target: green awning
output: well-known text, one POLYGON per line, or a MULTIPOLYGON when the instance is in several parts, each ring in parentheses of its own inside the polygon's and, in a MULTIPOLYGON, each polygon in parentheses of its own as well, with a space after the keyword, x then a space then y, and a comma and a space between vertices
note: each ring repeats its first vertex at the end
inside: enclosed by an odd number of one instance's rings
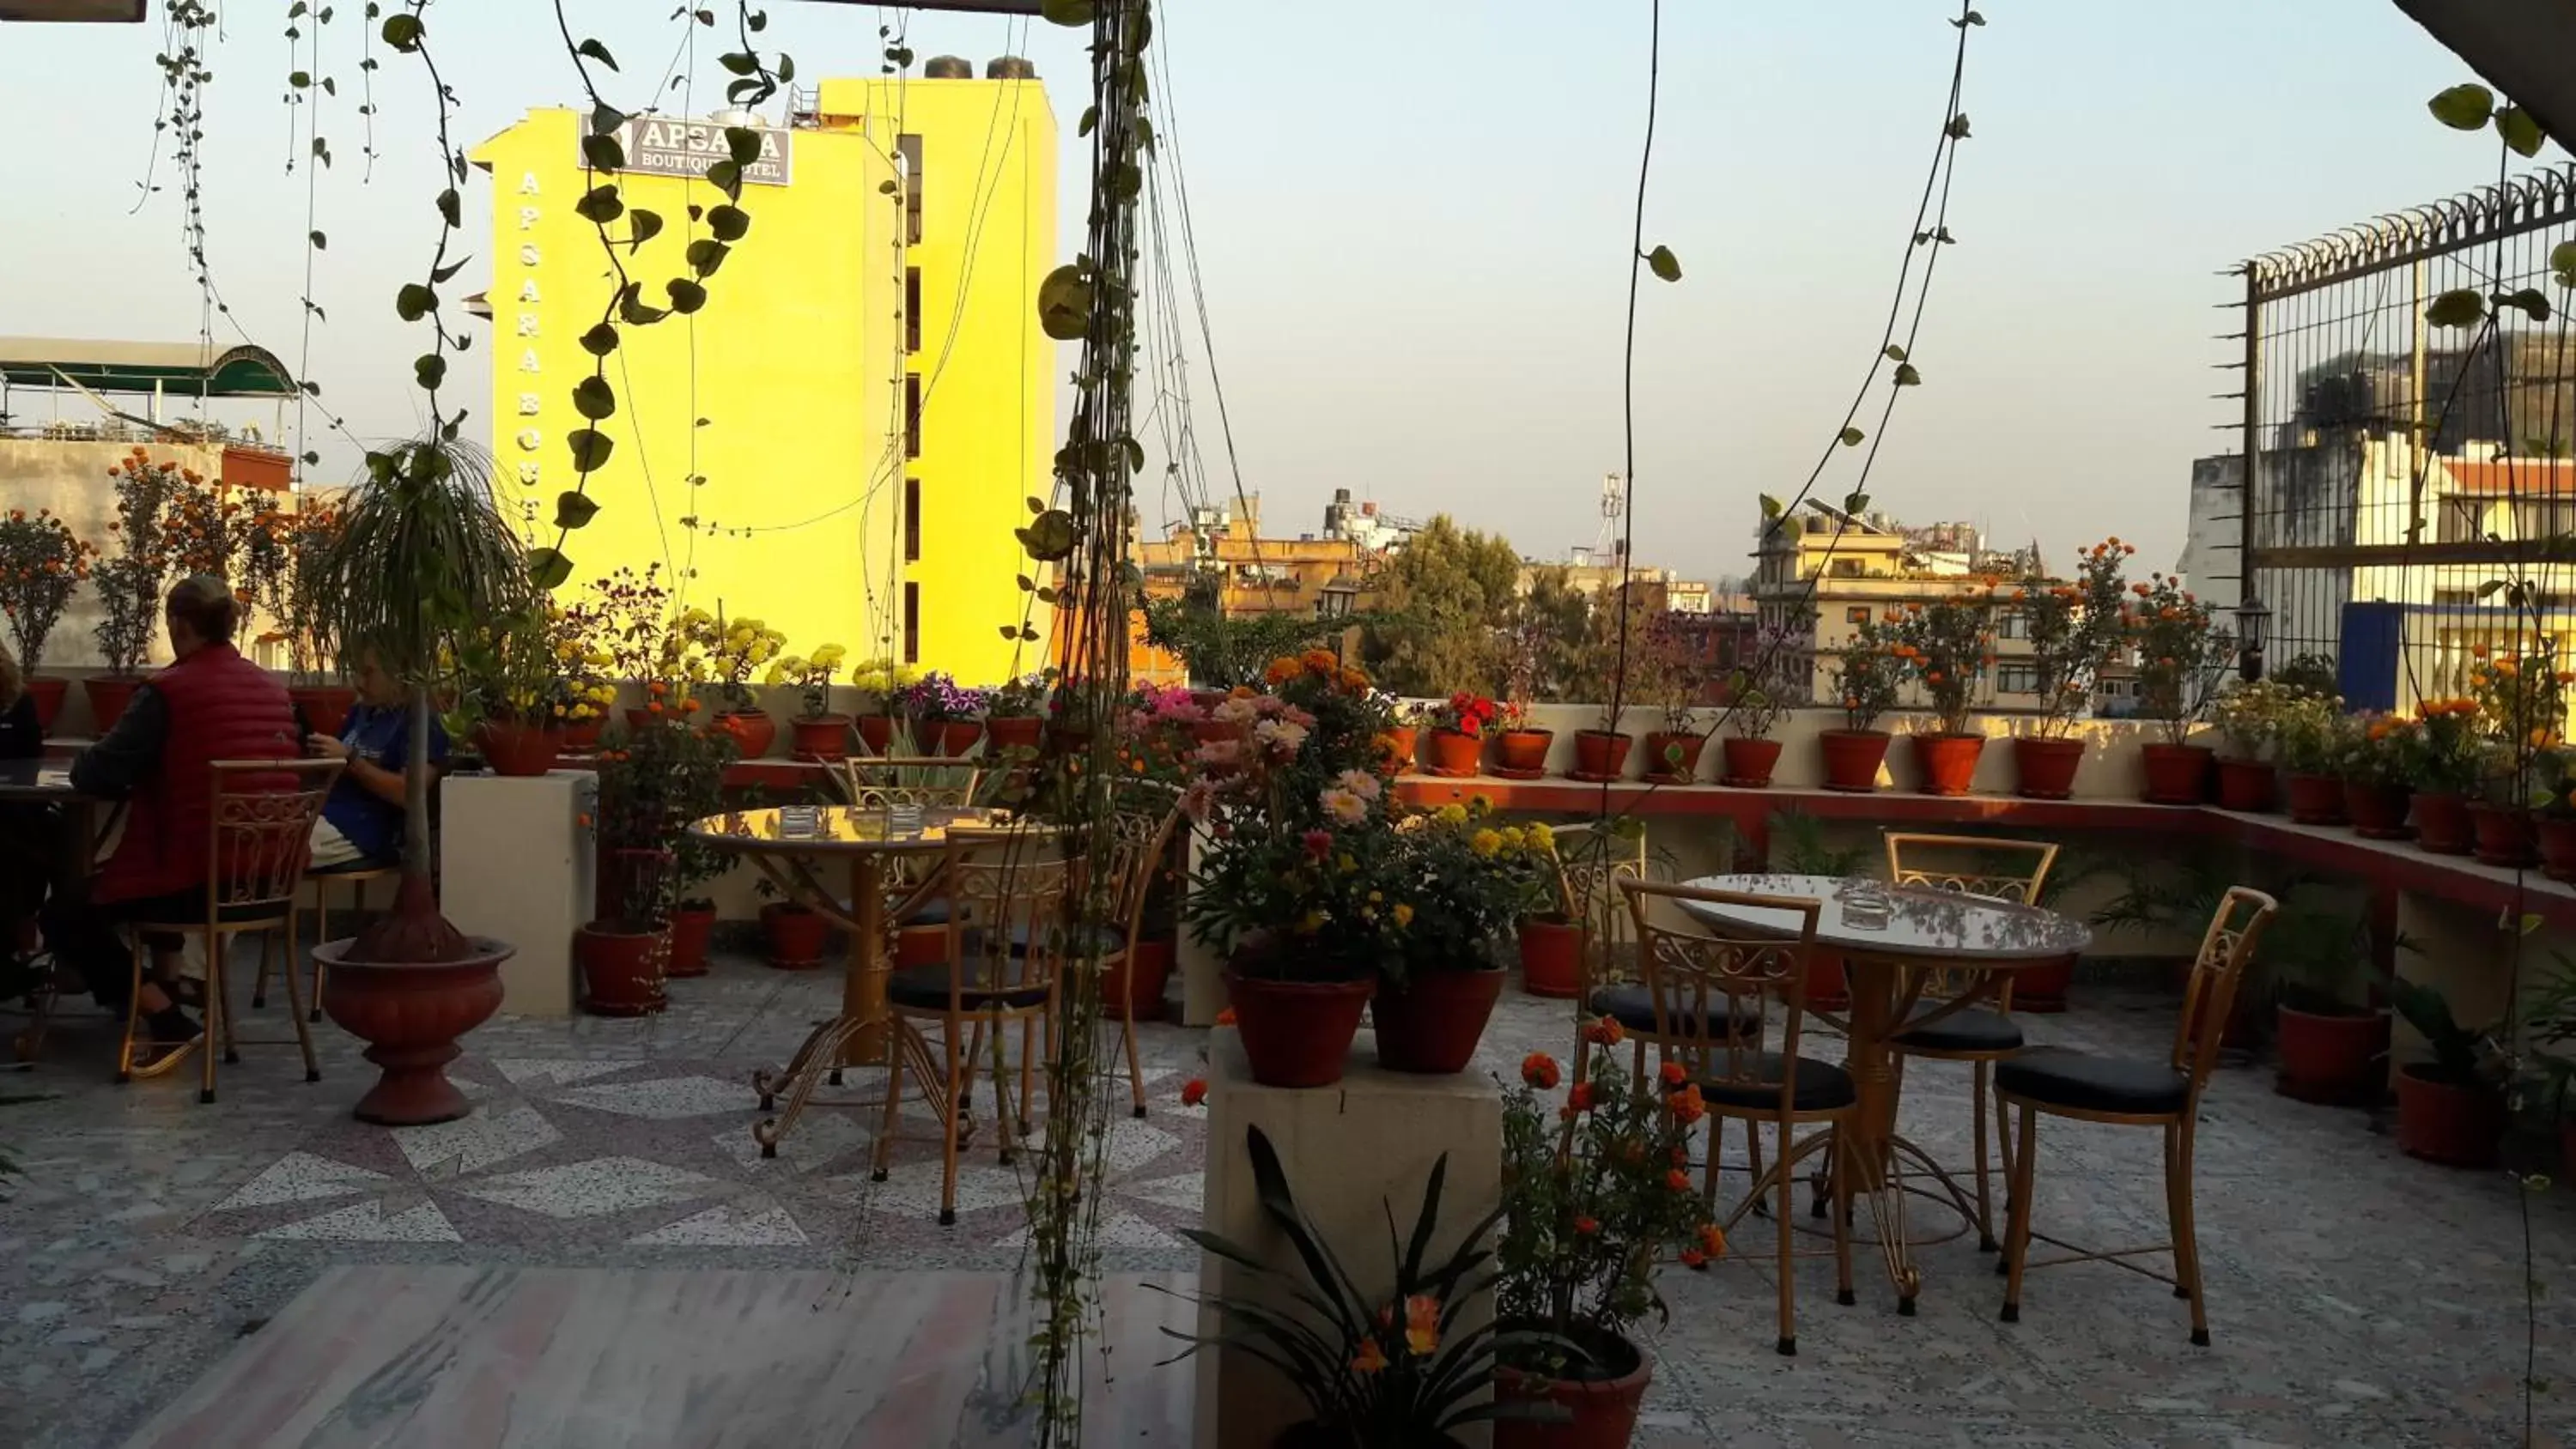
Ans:
POLYGON ((271 352, 246 345, 211 350, 197 343, 158 343, 39 338, 0 338, 0 377, 12 386, 57 387, 68 381, 97 392, 219 397, 274 397, 294 395, 298 390, 288 370, 271 352))

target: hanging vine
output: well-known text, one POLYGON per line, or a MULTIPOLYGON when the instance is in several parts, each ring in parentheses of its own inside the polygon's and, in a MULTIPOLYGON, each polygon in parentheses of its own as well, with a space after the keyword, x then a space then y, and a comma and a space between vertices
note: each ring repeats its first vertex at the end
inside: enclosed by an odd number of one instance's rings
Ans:
POLYGON ((415 381, 427 395, 430 430, 443 440, 455 441, 469 410, 461 406, 451 415, 441 412, 440 393, 448 368, 447 354, 470 349, 471 335, 449 325, 438 290, 463 269, 470 257, 448 260, 451 244, 461 228, 461 190, 469 173, 466 155, 452 143, 451 124, 456 102, 455 90, 445 81, 429 46, 424 17, 431 0, 408 0, 403 7, 383 20, 380 36, 393 51, 419 57, 430 82, 436 109, 436 140, 445 184, 432 200, 440 223, 425 279, 403 283, 395 296, 395 312, 406 322, 428 321, 432 329, 432 349, 414 360, 415 381))
MULTIPOLYGON (((298 378, 310 376, 313 325, 328 318, 313 296, 318 254, 327 247, 327 238, 319 225, 319 173, 332 164, 328 139, 321 131, 321 97, 336 97, 336 80, 322 70, 321 38, 335 11, 331 5, 313 9, 306 0, 293 0, 284 33, 289 43, 290 68, 285 99, 289 107, 289 150, 285 168, 291 176, 301 155, 308 155, 314 164, 306 166, 306 232, 300 305, 298 378), (298 146, 294 122, 299 115, 304 119, 303 144, 298 146)), ((297 454, 295 481, 300 488, 305 467, 320 463, 319 451, 310 448, 306 426, 311 393, 298 388, 295 431, 297 454)), ((371 18, 377 7, 370 2, 368 12, 371 18)))
MULTIPOLYGON (((203 149, 205 137, 205 88, 214 78, 202 47, 205 35, 217 21, 216 11, 203 0, 167 0, 164 49, 155 56, 168 90, 165 114, 155 121, 156 133, 167 133, 172 143, 172 159, 179 172, 183 205, 182 238, 200 294, 200 344, 211 348, 213 315, 225 309, 216 291, 208 257, 203 186, 203 149)), ((147 168, 145 198, 153 190, 147 168)))

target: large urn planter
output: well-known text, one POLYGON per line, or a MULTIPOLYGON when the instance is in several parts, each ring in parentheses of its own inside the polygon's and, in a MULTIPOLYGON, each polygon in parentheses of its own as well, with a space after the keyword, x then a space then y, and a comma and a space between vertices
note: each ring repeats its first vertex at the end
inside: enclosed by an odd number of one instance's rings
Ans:
POLYGON ((2278 772, 2270 763, 2258 760, 2222 758, 2216 762, 2218 802, 2223 809, 2252 813, 2267 813, 2276 809, 2278 772))
POLYGON ((83 689, 90 706, 92 738, 104 737, 127 708, 134 694, 145 681, 141 676, 96 676, 83 679, 83 689))
POLYGON ((1340 1080, 1362 1016, 1377 983, 1371 976, 1345 981, 1278 981, 1243 975, 1230 966, 1223 975, 1252 1077, 1258 1085, 1298 1089, 1328 1086, 1340 1080))
POLYGON ((892 715, 861 715, 855 722, 859 739, 871 755, 881 755, 889 753, 896 722, 892 715))
POLYGON ((2087 747, 2084 740, 2026 736, 2012 740, 2018 795, 2028 798, 2059 800, 2069 799, 2087 747))
POLYGON ((2285 780, 2288 809, 2293 822, 2301 825, 2332 826, 2345 824, 2345 798, 2339 777, 2295 772, 2287 773, 2285 780))
POLYGON ((445 1066, 461 1053, 456 1040, 489 1019, 503 1002, 504 989, 497 970, 516 948, 489 938, 470 938, 471 954, 458 961, 429 963, 374 962, 353 958, 354 939, 335 940, 314 948, 314 957, 331 982, 322 1007, 338 1026, 370 1044, 364 1056, 380 1068, 380 1079, 353 1108, 358 1120, 389 1126, 419 1126, 467 1116, 472 1104, 445 1076, 445 1066))
POLYGON ((2404 839, 2408 833, 2405 823, 2408 814, 2409 792, 2405 786, 2346 780, 2344 784, 2344 809, 2355 833, 2363 838, 2387 840, 2404 839))
POLYGON ((2446 1166, 2481 1168, 2493 1166, 2507 1118, 2507 1102, 2501 1093, 2482 1085, 2463 1085, 2443 1079, 2431 1063, 2416 1063, 2403 1068, 2395 1079, 2398 1108, 2398 1145, 2407 1155, 2446 1166))
POLYGON ((2544 874, 2553 880, 2576 881, 2576 819, 2542 815, 2533 824, 2544 874))
POLYGON ((1530 995, 1551 998, 1572 998, 1582 993, 1585 929, 1558 914, 1523 917, 1517 927, 1519 952, 1523 968, 1523 990, 1530 995))
POLYGON ((1975 733, 1932 733, 1910 735, 1920 777, 1918 793, 1937 796, 1963 796, 1970 793, 1985 737, 1975 733))
POLYGON ((682 901, 674 910, 669 930, 670 950, 664 973, 667 977, 692 978, 708 974, 708 947, 717 916, 715 905, 705 901, 682 901))
POLYGON ((2067 1011, 2077 958, 2070 955, 2045 964, 2022 969, 2012 976, 2013 989, 2012 1004, 2014 1010, 2042 1014, 2057 1014, 2067 1011))
POLYGON ((1381 984, 1370 1005, 1380 1063, 1391 1071, 1446 1076, 1464 1071, 1471 1062, 1500 993, 1506 972, 1498 968, 1465 970, 1416 970, 1402 984, 1381 984))
POLYGON ((2474 849, 2474 831, 2466 799, 2459 794, 2418 792, 2412 799, 2412 815, 2418 847, 2426 852, 2443 855, 2467 855, 2474 849))
POLYGON ((1825 730, 1818 737, 1823 756, 1825 788, 1861 794, 1877 790, 1877 778, 1892 738, 1884 731, 1825 730))
MULTIPOLYGON (((1721 741, 1721 783, 1730 787, 1760 789, 1770 787, 1785 742, 1766 738, 1729 737, 1721 741)), ((1874 783, 1875 765, 1870 771, 1874 783)))
POLYGON ((555 767, 561 753, 561 734, 553 728, 515 720, 487 719, 477 727, 476 741, 492 773, 505 777, 530 778, 545 775, 555 767))
POLYGON ((666 1008, 662 964, 669 945, 663 930, 631 927, 615 921, 592 921, 576 930, 574 956, 583 978, 583 1009, 597 1016, 634 1017, 658 1012, 666 1008))
POLYGON ((290 699, 297 707, 308 730, 335 738, 339 736, 357 699, 357 692, 351 686, 290 686, 287 690, 290 699))
POLYGON ((70 680, 58 677, 34 676, 26 680, 26 690, 34 700, 40 728, 40 735, 50 735, 68 693, 70 680))
POLYGON ((2145 782, 2141 797, 2149 803, 2188 805, 2198 805, 2206 799, 2215 753, 2206 746, 2147 743, 2140 747, 2145 782))
POLYGON ((2333 1105, 2365 1104, 2375 1100, 2384 1088, 2384 1062, 2390 1042, 2390 1015, 2384 1011, 2309 1012, 2284 1005, 2276 1007, 2277 1092, 2298 1100, 2333 1105))
POLYGON ((1481 737, 1443 728, 1435 728, 1429 736, 1430 774, 1441 777, 1462 778, 1476 775, 1480 770, 1484 742, 1481 737))
MULTIPOLYGON (((1591 1356, 1593 1373, 1559 1379, 1505 1366, 1494 1370, 1495 1396, 1498 1403, 1549 1404, 1563 1412, 1544 1418, 1499 1418, 1493 1422, 1493 1449, 1624 1449, 1633 1438, 1642 1400, 1651 1379, 1651 1366, 1639 1349, 1622 1337, 1578 1331, 1576 1338, 1591 1356)), ((1542 1331, 1543 1322, 1513 1322, 1505 1326, 1514 1331, 1542 1331)))
POLYGON ((827 763, 847 759, 851 720, 847 715, 825 714, 817 716, 799 716, 791 720, 791 757, 801 761, 827 763))
POLYGON ((1505 730, 1495 736, 1495 763, 1493 773, 1501 779, 1532 780, 1543 777, 1548 753, 1553 740, 1553 732, 1549 730, 1505 730))
POLYGON ((1159 1020, 1164 1014, 1168 981, 1175 960, 1176 942, 1172 935, 1150 935, 1138 940, 1132 949, 1114 958, 1102 975, 1102 1013, 1111 1019, 1149 1021, 1159 1020))
POLYGON ((935 731, 935 753, 943 756, 962 757, 971 752, 982 736, 985 724, 979 720, 943 720, 930 727, 935 731))
POLYGON ((1575 768, 1568 773, 1570 778, 1595 783, 1613 781, 1623 777, 1626 759, 1634 742, 1631 737, 1621 731, 1581 730, 1575 734, 1575 768))
POLYGON ((2527 866, 2539 862, 2532 816, 2512 807, 2476 802, 2468 806, 2473 831, 2475 859, 2486 864, 2511 867, 2527 866))
POLYGON ((1698 733, 1657 731, 1646 734, 1643 779, 1656 784, 1687 784, 1695 781, 1706 738, 1698 733))
POLYGON ((829 920, 809 908, 790 902, 768 902, 759 912, 768 948, 767 963, 775 969, 798 971, 818 969, 830 932, 829 920))
POLYGON ((716 727, 723 730, 735 739, 740 759, 755 760, 766 756, 776 739, 777 727, 775 719, 763 709, 736 709, 719 712, 714 719, 716 727))

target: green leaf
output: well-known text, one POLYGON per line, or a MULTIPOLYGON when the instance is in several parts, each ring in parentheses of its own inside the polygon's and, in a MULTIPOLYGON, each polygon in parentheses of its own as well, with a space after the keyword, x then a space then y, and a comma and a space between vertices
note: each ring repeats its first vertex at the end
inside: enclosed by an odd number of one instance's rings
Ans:
POLYGON ((1088 136, 1095 129, 1100 118, 1099 106, 1093 105, 1085 109, 1078 124, 1078 136, 1088 136))
POLYGON ((752 11, 747 17, 747 29, 755 34, 765 30, 768 18, 764 11, 752 11))
POLYGON ((1031 557, 1043 561, 1062 560, 1070 555, 1077 541, 1077 532, 1069 514, 1059 509, 1050 509, 1033 519, 1028 526, 1014 530, 1015 534, 1031 557))
POLYGON ((556 549, 549 547, 541 547, 529 551, 527 558, 531 579, 538 588, 548 590, 559 587, 570 579, 572 568, 571 561, 556 549))
POLYGON ((619 67, 611 54, 603 44, 595 38, 585 38, 576 48, 576 54, 596 61, 613 71, 617 71, 619 67))
POLYGON ((604 377, 595 374, 579 380, 572 392, 572 399, 577 411, 584 417, 595 421, 605 419, 615 414, 617 405, 614 391, 604 377))
POLYGON ((593 356, 605 356, 617 349, 620 339, 619 333, 613 324, 603 321, 589 328, 580 338, 580 345, 593 356))
POLYGON ((725 134, 730 158, 739 166, 749 166, 759 159, 761 152, 761 139, 757 131, 748 127, 726 127, 725 134))
POLYGON ((290 86, 299 89, 308 88, 311 84, 311 77, 307 71, 298 70, 290 73, 289 80, 290 86))
POLYGON ((2484 85, 2469 83, 2454 86, 2439 92, 2428 101, 2427 106, 2434 118, 2446 126, 2462 131, 2475 131, 2487 125, 2494 110, 2494 94, 2484 85))
POLYGON ((610 183, 592 188, 577 201, 574 208, 576 214, 596 224, 602 225, 615 220, 624 213, 625 208, 617 185, 610 183))
POLYGON ((424 390, 435 390, 443 383, 447 368, 446 360, 440 355, 434 353, 422 355, 415 360, 415 375, 417 384, 424 390))
POLYGON ((1040 0, 1039 13, 1050 23, 1070 27, 1080 27, 1092 24, 1095 10, 1094 0, 1040 0))
POLYGON ((1908 361, 1908 351, 1901 345, 1890 343, 1883 348, 1883 354, 1887 359, 1898 362, 1908 361))
POLYGON ((1780 500, 1771 495, 1763 494, 1758 498, 1763 517, 1767 520, 1776 520, 1784 514, 1784 506, 1780 500))
POLYGON ((2469 289, 2455 289, 2441 294, 2426 309, 2425 318, 2430 325, 2441 327, 2461 327, 2477 325, 2485 316, 2485 301, 2476 291, 2469 289))
POLYGON ((585 473, 596 471, 612 455, 614 448, 613 440, 597 430, 584 428, 567 433, 566 442, 572 453, 575 471, 585 473))
POLYGON ((592 134, 613 134, 619 131, 628 118, 626 114, 603 102, 599 102, 594 105, 590 118, 590 126, 592 134))
POLYGON ((470 255, 448 264, 434 269, 430 276, 433 285, 445 283, 459 273, 471 260, 470 255))
POLYGON ((712 235, 720 241, 731 242, 741 239, 750 227, 750 216, 737 206, 726 204, 714 207, 707 214, 706 220, 712 235))
POLYGON ((892 180, 881 181, 878 187, 879 193, 883 195, 894 195, 898 189, 897 183, 892 180))
POLYGON ((693 281, 675 278, 665 283, 672 311, 684 314, 694 313, 706 305, 707 293, 704 287, 693 281))
POLYGON ((742 183, 740 173, 740 167, 728 159, 712 163, 703 174, 706 180, 724 192, 730 200, 738 200, 742 183))
POLYGON ((437 307, 436 294, 428 286, 418 283, 406 283, 398 290, 396 302, 397 315, 404 321, 415 321, 437 307))
POLYGON ((2506 145, 2518 155, 2529 158, 2537 155, 2547 138, 2538 124, 2527 111, 2518 106, 2508 106, 2496 112, 2494 122, 2497 132, 2506 145))
POLYGON ((2549 256, 2549 265, 2554 269, 2562 271, 2576 270, 2576 240, 2559 243, 2553 248, 2549 256))
POLYGON ((461 226, 461 197, 455 188, 450 187, 442 190, 435 199, 435 205, 447 227, 453 229, 461 226))
POLYGON ((737 76, 749 76, 759 68, 756 55, 749 52, 732 52, 723 54, 719 58, 719 64, 727 71, 737 76))
POLYGON ((595 170, 606 172, 620 171, 625 166, 626 158, 622 144, 615 135, 593 134, 582 139, 581 149, 586 165, 595 170))
POLYGON ((568 490, 558 495, 554 520, 558 529, 575 530, 586 526, 599 510, 599 505, 578 490, 568 490))
POLYGON ((648 209, 637 208, 626 213, 630 225, 629 248, 638 247, 661 231, 664 224, 660 215, 648 209))
POLYGON ((1903 387, 1920 385, 1922 379, 1918 370, 1911 363, 1900 363, 1895 370, 1893 380, 1895 386, 1903 387))
POLYGON ((1865 432, 1857 426, 1847 426, 1840 431, 1839 440, 1842 446, 1851 447, 1859 445, 1865 438, 1865 432))
POLYGON ((1093 304, 1092 287, 1075 265, 1057 267, 1043 280, 1038 291, 1038 313, 1042 329, 1050 338, 1061 341, 1079 340, 1086 333, 1093 304))
POLYGON ((644 326, 659 322, 669 315, 667 310, 641 303, 637 284, 630 284, 621 294, 618 303, 619 319, 629 325, 644 326))
POLYGON ((1856 491, 1847 495, 1842 505, 1846 513, 1857 515, 1866 512, 1870 499, 1866 493, 1856 491))
POLYGON ((1968 114, 1961 112, 1952 117, 1945 127, 1945 135, 1954 140, 1968 138, 1971 134, 1968 114))
POLYGON ((1000 637, 1006 639, 1016 639, 1018 635, 1017 626, 1007 624, 998 626, 1000 637))
POLYGON ((1676 282, 1681 279, 1682 269, 1678 259, 1668 246, 1658 244, 1645 257, 1648 267, 1657 278, 1666 282, 1676 282))
POLYGON ((686 249, 686 261, 700 278, 711 276, 720 268, 731 250, 724 243, 710 238, 701 238, 691 242, 686 249))
POLYGON ((1132 201, 1141 193, 1142 173, 1133 163, 1121 161, 1111 164, 1104 173, 1103 190, 1114 200, 1122 202, 1132 201))
POLYGON ((406 12, 399 12, 385 18, 379 34, 387 45, 402 53, 411 53, 416 50, 423 33, 423 25, 418 17, 406 12))
POLYGON ((2499 306, 2511 306, 2523 311, 2535 321, 2547 321, 2550 316, 2550 305, 2544 293, 2535 288, 2524 288, 2499 299, 2499 306))
POLYGON ((327 250, 327 236, 321 231, 315 230, 308 233, 308 239, 311 245, 317 250, 327 250))

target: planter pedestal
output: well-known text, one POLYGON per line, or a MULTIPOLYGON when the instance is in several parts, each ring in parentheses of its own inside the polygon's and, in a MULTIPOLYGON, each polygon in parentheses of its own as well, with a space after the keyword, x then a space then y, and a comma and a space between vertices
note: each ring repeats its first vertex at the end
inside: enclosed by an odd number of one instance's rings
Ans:
POLYGON ((598 915, 594 842, 582 819, 596 808, 596 776, 588 771, 557 770, 534 778, 458 775, 441 782, 442 823, 438 839, 443 910, 450 923, 468 936, 513 942, 517 949, 500 970, 509 1013, 522 1016, 567 1016, 578 998, 573 945, 578 928, 598 915))
MULTIPOLYGON (((1338 1254, 1363 1296, 1379 1301, 1391 1293, 1394 1277, 1385 1224, 1388 1207, 1408 1232, 1433 1164, 1445 1151, 1448 1163, 1433 1251, 1444 1254, 1501 1201, 1501 1105, 1496 1083, 1482 1072, 1426 1077, 1383 1070, 1370 1032, 1361 1032, 1347 1060, 1343 1080, 1331 1091, 1275 1089, 1254 1085, 1236 1031, 1222 1027, 1210 1035, 1203 1221, 1205 1229, 1280 1257, 1277 1264, 1294 1277, 1293 1253, 1260 1213, 1245 1143, 1246 1127, 1258 1125, 1274 1145, 1299 1205, 1338 1254)), ((1259 1449, 1306 1415, 1302 1402, 1274 1371, 1250 1357, 1227 1350, 1203 1350, 1196 1356, 1195 1445, 1199 1449, 1259 1449)), ((1203 1294, 1248 1299, 1293 1312, 1284 1288, 1203 1253, 1198 1288, 1203 1294)), ((1490 1294, 1469 1301, 1451 1332, 1463 1332, 1492 1319, 1490 1294)), ((1484 1424, 1462 1429, 1464 1443, 1487 1444, 1484 1424)), ((1200 1331, 1217 1331, 1214 1312, 1201 1310, 1200 1331)))

